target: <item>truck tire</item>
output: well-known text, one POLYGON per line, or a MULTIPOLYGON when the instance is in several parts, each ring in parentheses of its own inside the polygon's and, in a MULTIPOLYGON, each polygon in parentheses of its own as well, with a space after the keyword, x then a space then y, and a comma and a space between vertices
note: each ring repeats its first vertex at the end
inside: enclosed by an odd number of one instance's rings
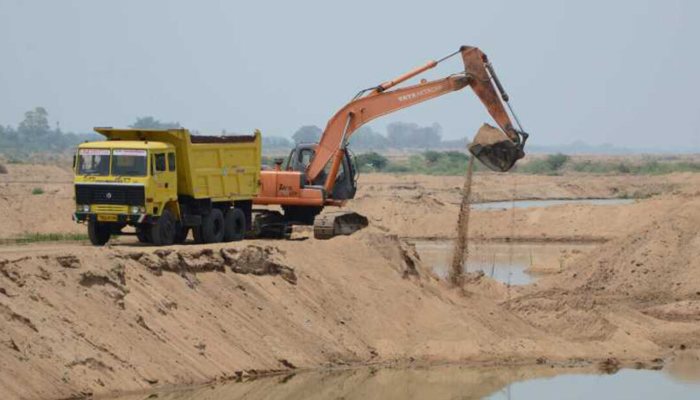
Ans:
POLYGON ((238 208, 230 208, 226 213, 225 218, 224 241, 227 242, 244 240, 246 229, 246 218, 244 212, 238 208))
POLYGON ((202 217, 202 223, 199 228, 200 232, 200 243, 217 243, 223 241, 225 232, 225 224, 223 214, 218 208, 213 208, 210 213, 202 217))
POLYGON ((137 238, 140 243, 150 243, 149 230, 151 230, 147 227, 137 227, 136 230, 136 234, 137 238))
POLYGON ((189 232, 189 228, 188 227, 184 227, 181 223, 177 223, 176 226, 176 232, 174 242, 176 244, 181 244, 185 242, 189 232))
POLYGON ((175 237, 176 220, 170 210, 165 209, 163 212, 156 222, 156 223, 151 226, 150 236, 153 244, 158 246, 165 245, 172 245, 174 241, 175 237))
POLYGON ((193 239, 195 244, 200 244, 204 243, 202 236, 202 227, 201 225, 192 228, 193 239))
POLYGON ((88 234, 91 244, 98 246, 102 246, 106 244, 109 240, 111 235, 111 230, 109 226, 110 225, 102 224, 96 221, 88 221, 88 234))

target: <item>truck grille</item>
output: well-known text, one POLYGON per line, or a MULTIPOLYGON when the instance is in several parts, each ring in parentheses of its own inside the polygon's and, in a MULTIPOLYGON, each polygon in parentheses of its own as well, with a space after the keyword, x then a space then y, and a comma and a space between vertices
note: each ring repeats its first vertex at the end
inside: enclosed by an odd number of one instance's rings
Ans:
POLYGON ((106 205, 111 204, 118 205, 141 206, 145 206, 145 194, 143 186, 123 185, 105 185, 77 184, 75 187, 76 204, 101 204, 106 205))

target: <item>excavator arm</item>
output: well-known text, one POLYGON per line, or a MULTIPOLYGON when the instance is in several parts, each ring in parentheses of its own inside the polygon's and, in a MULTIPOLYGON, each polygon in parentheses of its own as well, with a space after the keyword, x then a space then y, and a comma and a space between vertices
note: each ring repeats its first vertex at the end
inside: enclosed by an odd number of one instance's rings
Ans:
POLYGON ((485 54, 475 47, 463 46, 459 51, 439 61, 431 61, 393 80, 385 82, 378 86, 362 92, 337 112, 329 121, 322 135, 314 156, 306 171, 306 177, 309 182, 314 182, 324 170, 328 162, 332 162, 324 187, 327 192, 331 192, 339 168, 345 153, 344 149, 353 133, 364 124, 376 118, 470 86, 482 102, 490 114, 505 134, 503 138, 495 141, 491 138, 488 143, 473 143, 469 150, 479 159, 492 169, 507 171, 523 154, 523 146, 528 134, 515 129, 500 98, 507 102, 508 98, 485 54), (392 90, 389 89, 437 65, 444 60, 455 54, 461 54, 464 63, 465 71, 445 78, 392 90))

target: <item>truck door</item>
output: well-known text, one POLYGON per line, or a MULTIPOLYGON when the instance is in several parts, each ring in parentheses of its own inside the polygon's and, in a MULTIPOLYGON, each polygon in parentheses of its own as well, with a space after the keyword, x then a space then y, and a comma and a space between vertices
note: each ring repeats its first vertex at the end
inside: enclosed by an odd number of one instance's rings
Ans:
POLYGON ((168 202, 177 199, 177 188, 176 167, 174 159, 174 152, 170 151, 168 152, 152 152, 152 159, 151 169, 154 182, 155 191, 153 195, 154 210, 154 214, 160 215, 163 209, 168 202), (172 158, 172 168, 168 164, 168 158, 172 158), (156 212, 155 208, 159 209, 156 212))

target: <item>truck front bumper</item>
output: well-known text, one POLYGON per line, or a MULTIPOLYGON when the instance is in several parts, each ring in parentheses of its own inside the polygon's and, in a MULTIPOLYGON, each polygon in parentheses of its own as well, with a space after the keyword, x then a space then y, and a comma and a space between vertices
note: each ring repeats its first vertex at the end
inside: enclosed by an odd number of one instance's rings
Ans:
MULTIPOLYGON (((154 223, 156 219, 149 215, 143 214, 108 214, 113 217, 116 216, 116 221, 99 221, 102 222, 107 222, 131 225, 144 224, 149 224, 154 223)), ((98 222, 98 214, 93 213, 75 212, 72 217, 75 222, 98 222)))

